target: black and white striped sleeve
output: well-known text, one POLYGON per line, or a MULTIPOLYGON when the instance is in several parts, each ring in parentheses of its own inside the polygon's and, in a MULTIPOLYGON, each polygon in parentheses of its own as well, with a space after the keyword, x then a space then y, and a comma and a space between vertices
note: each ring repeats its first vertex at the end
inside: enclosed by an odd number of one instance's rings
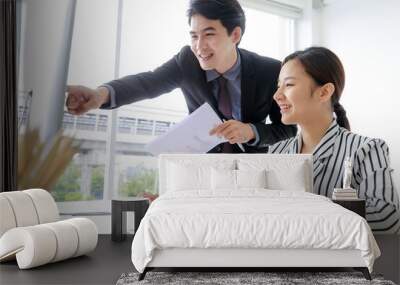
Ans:
POLYGON ((283 140, 272 145, 269 145, 268 148, 267 153, 274 154, 287 153, 288 151, 288 147, 292 146, 293 143, 296 138, 294 137, 284 140, 283 140))
POLYGON ((376 233, 397 233, 400 229, 400 221, 399 200, 397 191, 394 186, 392 175, 392 170, 390 166, 389 151, 387 144, 383 140, 377 139, 370 139, 357 150, 354 162, 354 169, 356 173, 354 173, 355 181, 358 187, 360 197, 366 199, 366 218, 372 230, 376 233))

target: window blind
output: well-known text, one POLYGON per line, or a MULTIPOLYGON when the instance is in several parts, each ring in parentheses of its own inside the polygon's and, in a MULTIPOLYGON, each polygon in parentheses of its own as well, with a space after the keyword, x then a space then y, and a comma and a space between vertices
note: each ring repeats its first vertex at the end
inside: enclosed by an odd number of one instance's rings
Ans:
POLYGON ((263 11, 269 13, 277 15, 288 18, 295 19, 301 18, 303 14, 303 9, 300 7, 292 5, 276 0, 239 0, 240 4, 246 7, 263 11))

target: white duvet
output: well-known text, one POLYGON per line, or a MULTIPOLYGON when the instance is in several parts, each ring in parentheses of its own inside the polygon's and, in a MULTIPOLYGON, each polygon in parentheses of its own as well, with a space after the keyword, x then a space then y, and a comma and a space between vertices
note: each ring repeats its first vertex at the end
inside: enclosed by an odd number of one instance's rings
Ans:
POLYGON ((152 203, 141 223, 135 235, 132 246, 132 261, 136 269, 141 273, 152 258, 155 249, 176 248, 258 248, 345 249, 359 249, 366 265, 372 273, 373 262, 380 255, 380 251, 365 219, 354 213, 341 207, 325 197, 305 192, 277 191, 250 189, 240 191, 212 193, 193 191, 172 192, 162 195, 152 203))

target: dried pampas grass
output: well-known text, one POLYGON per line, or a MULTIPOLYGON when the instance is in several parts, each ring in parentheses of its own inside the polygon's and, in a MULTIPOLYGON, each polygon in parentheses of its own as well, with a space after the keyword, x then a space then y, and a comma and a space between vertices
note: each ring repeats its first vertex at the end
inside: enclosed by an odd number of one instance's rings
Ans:
POLYGON ((60 130, 51 140, 44 142, 41 141, 38 129, 33 130, 27 129, 24 134, 19 136, 18 149, 18 189, 40 188, 47 189, 49 192, 62 175, 74 156, 79 151, 79 147, 72 137, 67 136, 63 134, 63 130, 60 130))

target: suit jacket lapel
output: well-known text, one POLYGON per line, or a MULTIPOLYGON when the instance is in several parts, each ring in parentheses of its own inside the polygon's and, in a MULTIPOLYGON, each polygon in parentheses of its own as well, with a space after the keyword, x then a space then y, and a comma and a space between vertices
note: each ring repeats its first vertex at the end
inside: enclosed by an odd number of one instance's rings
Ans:
POLYGON ((256 82, 254 76, 254 71, 251 60, 247 53, 239 48, 241 59, 241 117, 243 122, 246 122, 248 120, 248 116, 254 108, 255 97, 256 93, 256 82))

